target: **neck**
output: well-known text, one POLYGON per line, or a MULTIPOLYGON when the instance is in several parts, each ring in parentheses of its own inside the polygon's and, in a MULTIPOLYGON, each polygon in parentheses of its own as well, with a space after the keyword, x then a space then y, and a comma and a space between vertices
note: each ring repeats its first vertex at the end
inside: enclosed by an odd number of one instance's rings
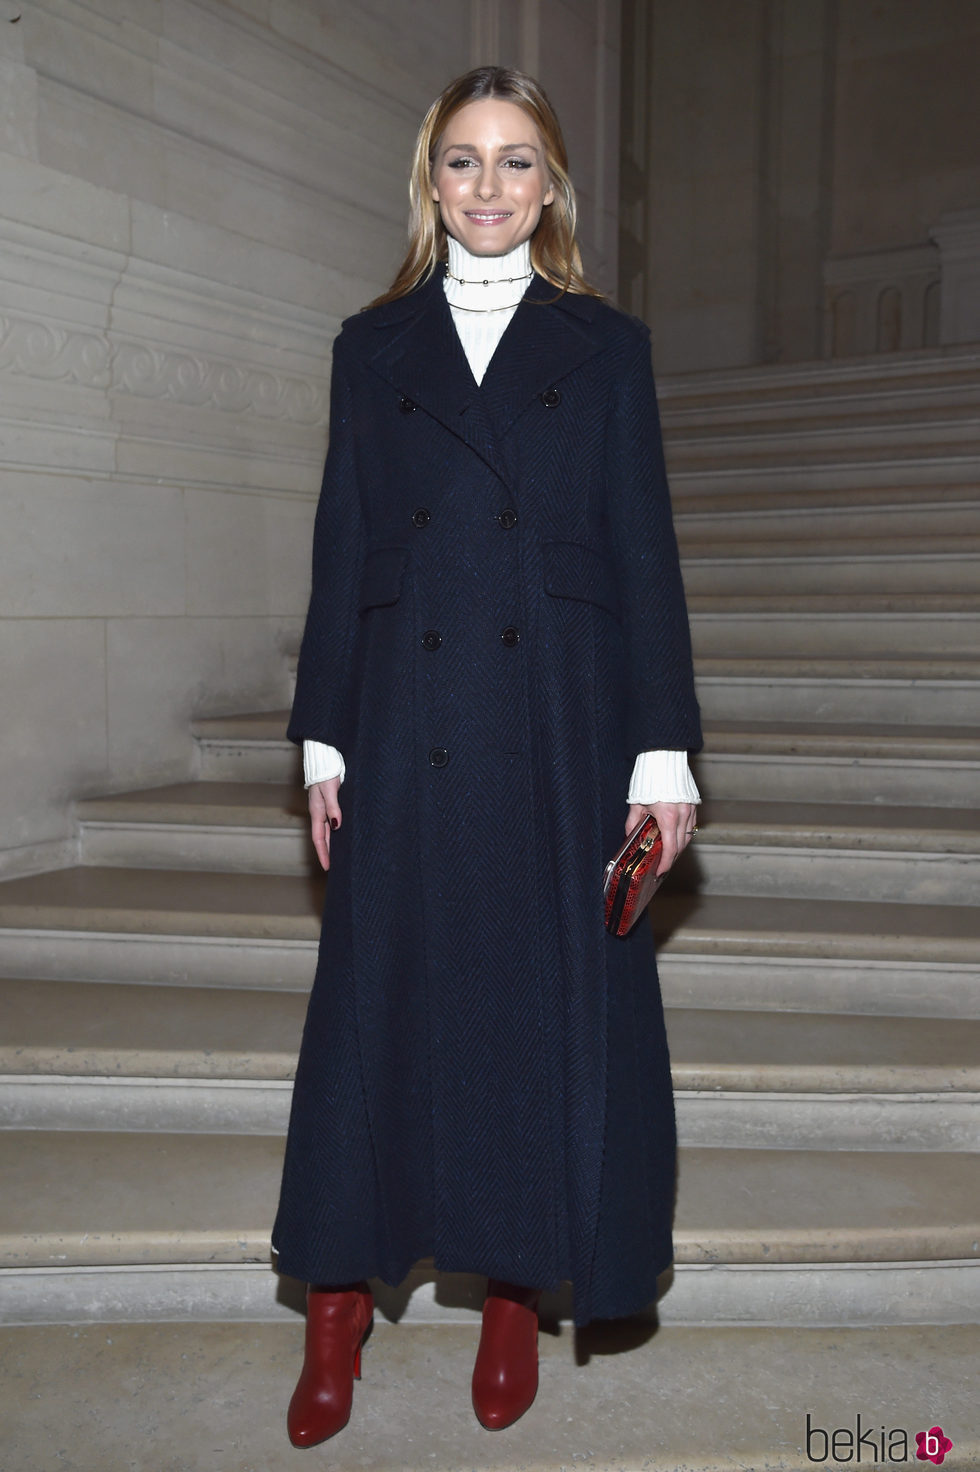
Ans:
POLYGON ((447 297, 451 305, 474 309, 496 308, 519 301, 530 283, 530 241, 524 241, 505 254, 497 256, 476 256, 452 237, 448 237, 449 256, 447 273, 444 284, 447 297))

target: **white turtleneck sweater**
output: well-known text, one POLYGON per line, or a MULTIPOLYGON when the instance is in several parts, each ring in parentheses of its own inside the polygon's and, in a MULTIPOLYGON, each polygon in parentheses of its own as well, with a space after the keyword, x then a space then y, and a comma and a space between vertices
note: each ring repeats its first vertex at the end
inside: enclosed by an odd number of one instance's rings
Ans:
MULTIPOLYGON (((525 241, 503 256, 482 257, 474 256, 450 236, 448 270, 443 286, 466 357, 477 383, 481 383, 496 348, 531 280, 530 243, 525 241)), ((658 750, 637 754, 627 796, 627 803, 700 802, 700 795, 689 769, 685 751, 658 750)), ((303 743, 306 786, 338 776, 343 780, 346 770, 342 754, 333 746, 308 740, 303 743)))

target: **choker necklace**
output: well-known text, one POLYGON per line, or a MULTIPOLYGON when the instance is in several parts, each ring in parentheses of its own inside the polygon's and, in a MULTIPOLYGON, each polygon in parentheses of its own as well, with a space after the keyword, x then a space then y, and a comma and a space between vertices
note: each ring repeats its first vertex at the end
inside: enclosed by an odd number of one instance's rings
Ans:
POLYGON ((473 280, 460 278, 450 271, 447 265, 446 275, 461 284, 468 285, 481 285, 486 286, 500 284, 512 284, 518 281, 529 280, 533 274, 532 270, 524 275, 507 278, 473 280))
POLYGON ((493 308, 481 308, 465 307, 455 303, 449 302, 451 310, 460 310, 465 312, 478 313, 483 314, 510 310, 520 305, 523 297, 516 302, 493 308))

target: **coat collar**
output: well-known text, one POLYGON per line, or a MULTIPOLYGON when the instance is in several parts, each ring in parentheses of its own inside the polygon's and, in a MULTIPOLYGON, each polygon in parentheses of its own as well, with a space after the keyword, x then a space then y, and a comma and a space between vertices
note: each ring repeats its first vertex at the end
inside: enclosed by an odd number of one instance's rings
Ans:
POLYGON ((480 386, 476 384, 463 350, 443 288, 445 266, 441 264, 429 279, 409 295, 372 311, 368 317, 375 330, 365 339, 364 356, 374 371, 462 439, 506 479, 499 442, 530 402, 604 347, 604 338, 594 324, 597 298, 567 293, 558 297, 556 288, 536 273, 502 337, 480 386))

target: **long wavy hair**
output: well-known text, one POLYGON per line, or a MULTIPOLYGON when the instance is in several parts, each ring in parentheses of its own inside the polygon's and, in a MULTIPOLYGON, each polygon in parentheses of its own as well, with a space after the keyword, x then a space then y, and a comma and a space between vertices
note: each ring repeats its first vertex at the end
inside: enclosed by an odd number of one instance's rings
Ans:
POLYGON ((474 69, 450 83, 428 109, 418 134, 409 183, 410 204, 409 249, 389 289, 368 305, 373 306, 404 297, 432 275, 438 263, 448 258, 447 235, 437 202, 432 199, 432 171, 440 139, 451 117, 463 107, 478 100, 497 99, 514 103, 527 113, 537 128, 544 145, 546 166, 554 189, 554 202, 543 209, 540 220, 530 240, 531 267, 559 290, 559 295, 567 291, 599 297, 603 294, 585 279, 576 238, 577 210, 575 192, 568 173, 567 154, 557 115, 537 80, 512 68, 486 66, 474 69))

